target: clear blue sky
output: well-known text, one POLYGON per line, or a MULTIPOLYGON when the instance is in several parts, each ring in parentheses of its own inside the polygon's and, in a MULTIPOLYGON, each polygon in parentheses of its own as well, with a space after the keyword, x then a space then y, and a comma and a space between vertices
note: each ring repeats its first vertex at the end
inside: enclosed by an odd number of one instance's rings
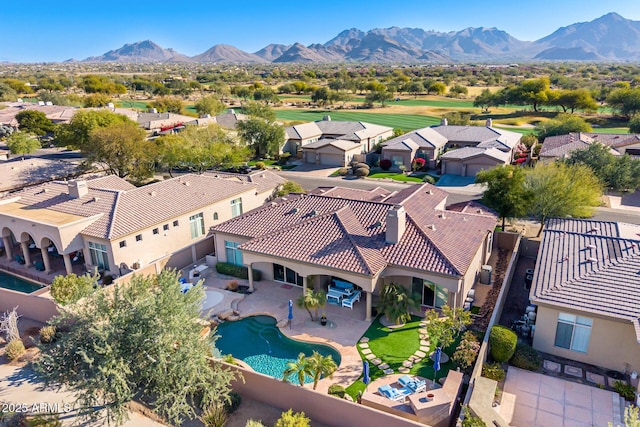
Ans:
POLYGON ((252 53, 271 43, 325 43, 342 30, 354 27, 365 31, 374 28, 385 28, 393 26, 422 28, 426 30, 455 31, 470 27, 496 27, 521 40, 537 40, 563 26, 595 19, 609 12, 616 12, 628 19, 640 20, 640 2, 636 0, 542 0, 535 1, 501 0, 488 1, 470 0, 445 1, 439 0, 355 0, 285 1, 223 0, 186 1, 109 0, 60 1, 42 0, 27 3, 13 0, 5 0, 0 8, 0 32, 3 42, 0 51, 0 61, 23 62, 53 62, 99 55, 128 43, 149 39, 165 48, 171 48, 190 56, 202 53, 215 44, 229 44, 252 53))

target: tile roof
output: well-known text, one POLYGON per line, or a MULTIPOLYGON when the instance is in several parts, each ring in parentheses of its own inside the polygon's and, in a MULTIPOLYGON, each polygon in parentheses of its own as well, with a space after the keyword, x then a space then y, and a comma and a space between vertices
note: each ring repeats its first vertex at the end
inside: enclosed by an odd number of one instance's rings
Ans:
POLYGON ((486 156, 504 163, 510 162, 510 154, 495 148, 467 147, 457 149, 448 151, 439 157, 442 159, 453 159, 466 160, 481 156, 486 156))
POLYGON ((436 128, 426 127, 402 135, 387 141, 382 144, 384 147, 389 146, 389 148, 403 141, 409 140, 416 144, 421 148, 439 148, 444 146, 449 141, 443 135, 437 132, 436 128))
POLYGON ((639 231, 640 227, 628 224, 601 221, 553 218, 548 221, 539 250, 537 264, 532 285, 531 296, 533 303, 541 302, 567 308, 629 321, 634 324, 640 342, 640 236, 636 232, 634 238, 629 238, 633 231, 639 231))
POLYGON ((325 191, 321 196, 317 190, 309 194, 281 198, 279 202, 257 209, 213 227, 211 231, 247 237, 249 241, 241 245, 242 249, 282 258, 286 258, 366 275, 374 275, 388 265, 393 265, 457 276, 464 275, 486 236, 496 225, 496 216, 490 213, 476 214, 443 211, 435 208, 445 203, 447 193, 428 184, 412 186, 397 193, 386 194, 375 188, 370 197, 364 197, 355 190, 337 188, 325 191), (406 229, 398 244, 385 243, 387 211, 397 204, 404 206, 407 214, 406 229), (340 197, 355 194, 358 199, 340 197), (373 201, 380 196, 383 201, 373 201))
POLYGON ((331 197, 350 199, 357 200, 376 201, 380 202, 385 200, 393 193, 390 191, 380 187, 369 190, 356 189, 343 187, 319 187, 310 191, 309 194, 321 195, 331 197))
POLYGON ((410 138, 406 138, 404 139, 398 139, 393 142, 389 141, 389 143, 385 143, 384 146, 385 149, 401 151, 409 151, 413 152, 420 148, 419 144, 415 142, 410 138))
POLYGON ((347 121, 334 121, 325 119, 288 127, 285 130, 288 139, 306 139, 315 137, 328 136, 338 137, 342 139, 353 141, 360 141, 377 136, 392 130, 390 127, 373 124, 365 122, 347 121))
POLYGON ((588 133, 573 132, 568 134, 547 137, 543 142, 539 155, 540 157, 563 158, 567 157, 572 151, 587 149, 592 143, 599 142, 612 147, 610 151, 615 156, 620 154, 613 148, 640 142, 637 135, 611 135, 588 133))
POLYGON ((361 150, 361 146, 353 142, 355 141, 340 139, 331 139, 323 138, 315 142, 304 145, 301 149, 315 149, 322 148, 328 146, 332 146, 339 149, 343 151, 347 151, 355 149, 361 150))
POLYGON ((248 183, 255 184, 259 193, 262 193, 268 191, 272 191, 280 185, 285 183, 287 180, 268 170, 256 170, 247 174, 243 174, 215 171, 205 172, 204 175, 216 178, 225 179, 233 182, 248 183))

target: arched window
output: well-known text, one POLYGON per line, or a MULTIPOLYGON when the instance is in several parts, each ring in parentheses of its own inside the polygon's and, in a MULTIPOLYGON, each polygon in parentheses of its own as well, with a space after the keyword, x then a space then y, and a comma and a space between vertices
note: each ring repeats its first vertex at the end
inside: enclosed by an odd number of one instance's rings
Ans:
POLYGON ((214 212, 213 216, 213 220, 216 221, 217 221, 219 217, 217 212, 214 212))

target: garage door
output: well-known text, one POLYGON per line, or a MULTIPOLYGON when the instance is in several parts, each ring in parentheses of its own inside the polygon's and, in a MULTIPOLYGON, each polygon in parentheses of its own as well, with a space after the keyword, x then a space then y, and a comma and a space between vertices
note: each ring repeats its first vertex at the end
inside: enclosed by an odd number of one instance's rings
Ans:
POLYGON ((491 169, 493 167, 488 165, 472 164, 468 164, 466 170, 466 176, 475 176, 479 171, 484 170, 491 169))
POLYGON ((320 158, 320 164, 330 166, 344 166, 345 162, 344 161, 344 156, 341 154, 337 154, 321 153, 320 158))
POLYGON ((445 161, 445 174, 460 175, 462 174, 462 163, 455 161, 445 161))
POLYGON ((310 151, 305 151, 305 162, 315 164, 316 162, 316 155, 315 151, 310 151))

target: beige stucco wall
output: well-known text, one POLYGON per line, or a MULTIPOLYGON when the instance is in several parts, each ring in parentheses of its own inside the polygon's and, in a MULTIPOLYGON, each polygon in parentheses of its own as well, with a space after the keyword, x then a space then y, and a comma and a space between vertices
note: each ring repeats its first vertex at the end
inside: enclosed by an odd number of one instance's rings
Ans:
POLYGON ((636 144, 634 144, 626 146, 624 146, 616 148, 616 150, 622 154, 625 154, 627 150, 631 149, 635 149, 636 150, 640 149, 640 143, 636 144))
MULTIPOLYGON (((395 150, 383 148, 382 153, 382 159, 386 159, 393 162, 393 156, 402 156, 402 161, 407 170, 411 170, 411 163, 415 155, 415 151, 395 150)), ((392 164, 392 168, 396 168, 396 166, 392 164)))
POLYGON ((566 309, 559 309, 550 306, 538 305, 533 345, 537 350, 569 359, 623 372, 628 363, 631 370, 640 371, 640 345, 631 322, 618 321, 566 309), (557 321, 560 312, 584 316, 593 319, 589 344, 587 353, 578 352, 554 346, 557 321))
POLYGON ((58 314, 57 304, 52 299, 44 296, 34 294, 41 293, 40 290, 32 294, 27 294, 7 289, 0 288, 0 312, 4 313, 6 311, 12 310, 17 307, 17 311, 20 316, 38 321, 44 323, 48 322, 52 317, 58 314))

